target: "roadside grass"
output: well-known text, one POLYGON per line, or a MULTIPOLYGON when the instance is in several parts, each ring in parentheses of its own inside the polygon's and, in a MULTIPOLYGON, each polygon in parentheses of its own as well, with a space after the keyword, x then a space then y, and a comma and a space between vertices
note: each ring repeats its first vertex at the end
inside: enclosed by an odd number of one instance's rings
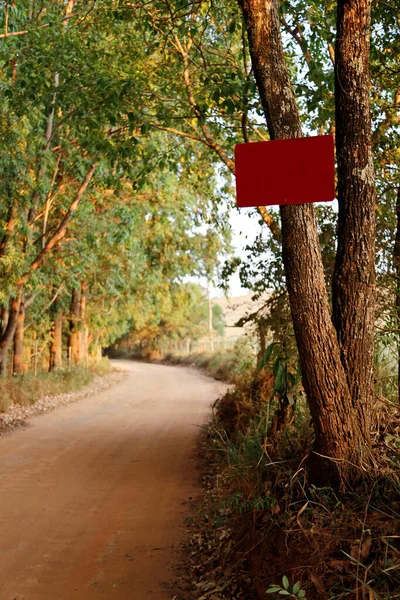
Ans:
POLYGON ((0 381, 0 413, 5 413, 12 404, 25 406, 32 405, 45 396, 54 396, 68 392, 77 391, 90 383, 95 375, 104 375, 109 373, 113 370, 107 358, 102 360, 89 366, 89 368, 81 366, 75 366, 70 369, 61 368, 51 372, 39 372, 36 377, 31 373, 11 377, 0 381))
MULTIPOLYGON (((213 556, 204 561, 206 567, 196 573, 199 592, 194 591, 193 598, 201 598, 205 589, 214 590, 213 599, 250 597, 255 598, 279 598, 284 596, 306 600, 385 600, 400 599, 400 418, 397 407, 387 403, 377 408, 383 412, 374 439, 376 453, 381 459, 380 469, 373 481, 363 481, 352 492, 340 493, 328 488, 314 486, 308 481, 307 464, 313 438, 309 412, 304 398, 297 401, 295 422, 286 428, 276 444, 270 442, 267 435, 271 416, 277 408, 268 393, 251 408, 252 387, 243 386, 230 391, 216 406, 214 419, 208 429, 208 457, 215 466, 215 472, 196 520, 202 523, 202 531, 196 534, 206 548, 203 553, 213 556), (231 597, 217 590, 233 589, 232 578, 235 572, 244 589, 231 597), (225 405, 236 406, 236 414, 247 413, 245 420, 227 419, 225 405)), ((202 563, 201 556, 195 563, 202 563)))
POLYGON ((210 353, 198 353, 187 355, 179 355, 171 353, 168 354, 160 361, 166 364, 192 366, 204 371, 209 375, 217 379, 231 383, 235 383, 239 380, 248 379, 252 376, 255 368, 255 357, 249 352, 242 353, 235 349, 229 351, 210 353))
POLYGON ((248 338, 244 337, 236 341, 235 345, 229 350, 210 352, 195 352, 186 354, 176 351, 169 351, 162 354, 159 350, 143 349, 134 350, 124 346, 118 347, 112 347, 107 350, 107 355, 112 358, 150 362, 172 365, 176 365, 191 366, 202 370, 207 374, 219 380, 235 384, 241 381, 250 382, 256 373, 257 365, 257 360, 253 350, 250 346, 248 338))

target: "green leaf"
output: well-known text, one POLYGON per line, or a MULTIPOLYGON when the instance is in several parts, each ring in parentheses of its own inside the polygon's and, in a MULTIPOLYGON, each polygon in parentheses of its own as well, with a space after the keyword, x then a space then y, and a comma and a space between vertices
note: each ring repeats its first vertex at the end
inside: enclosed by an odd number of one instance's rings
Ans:
POLYGON ((277 344, 275 341, 274 343, 272 343, 268 346, 267 347, 263 356, 262 362, 263 362, 264 366, 271 357, 272 353, 274 349, 277 344))
POLYGON ((292 592, 293 594, 297 594, 299 592, 301 585, 301 584, 299 581, 295 583, 292 588, 292 592))
POLYGON ((272 368, 273 373, 276 378, 277 376, 280 371, 282 367, 282 362, 281 358, 278 358, 273 365, 272 368))
POLYGON ((282 580, 282 584, 285 590, 288 590, 289 588, 289 581, 287 577, 288 576, 283 576, 282 580))
POLYGON ((286 370, 284 366, 282 364, 281 360, 279 358, 278 363, 278 364, 275 375, 275 379, 274 388, 278 393, 282 394, 286 389, 286 370))

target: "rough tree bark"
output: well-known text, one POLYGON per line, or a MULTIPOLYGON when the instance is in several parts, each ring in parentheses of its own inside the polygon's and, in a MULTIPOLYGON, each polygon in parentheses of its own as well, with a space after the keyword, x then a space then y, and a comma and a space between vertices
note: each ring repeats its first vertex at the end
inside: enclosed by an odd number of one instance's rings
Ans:
POLYGON ((8 351, 12 342, 17 325, 20 306, 22 298, 22 288, 19 288, 16 297, 12 299, 9 317, 8 320, 7 325, 0 340, 0 375, 4 378, 7 374, 7 357, 8 351))
POLYGON ((25 314, 25 305, 23 299, 22 299, 19 310, 17 319, 17 323, 14 335, 14 343, 13 366, 13 374, 19 375, 24 373, 24 363, 23 359, 24 349, 24 336, 25 314))
POLYGON ((73 290, 72 294, 70 312, 70 332, 68 348, 69 358, 71 362, 76 364, 79 363, 81 358, 80 353, 81 343, 80 345, 81 337, 79 328, 80 310, 80 288, 76 290, 73 290))
MULTIPOLYGON (((396 232, 393 256, 395 275, 395 308, 397 319, 397 328, 400 329, 400 183, 397 190, 396 207, 396 232)), ((400 405, 400 342, 398 342, 398 391, 398 401, 400 405)))
MULTIPOLYGON (((310 466, 312 478, 318 482, 337 485, 370 466, 370 432, 361 426, 354 406, 340 354, 340 350, 335 329, 333 325, 326 287, 315 216, 312 205, 281 206, 283 256, 291 311, 303 375, 303 383, 308 399, 315 429, 315 440, 313 458, 310 466)), ((239 0, 247 28, 250 52, 255 76, 271 139, 281 139, 302 136, 299 116, 285 60, 281 38, 278 0, 239 0)))
POLYGON ((346 374, 351 395, 363 428, 370 430, 371 426, 373 399, 373 374, 375 307, 375 254, 376 198, 372 149, 370 107, 370 79, 369 72, 371 0, 338 0, 335 57, 336 144, 338 171, 338 198, 339 204, 338 227, 338 244, 333 282, 333 316, 341 351, 341 358, 346 374))
POLYGON ((50 345, 49 362, 49 371, 52 371, 62 366, 62 334, 63 316, 61 312, 58 312, 55 317, 52 330, 52 340, 50 345))

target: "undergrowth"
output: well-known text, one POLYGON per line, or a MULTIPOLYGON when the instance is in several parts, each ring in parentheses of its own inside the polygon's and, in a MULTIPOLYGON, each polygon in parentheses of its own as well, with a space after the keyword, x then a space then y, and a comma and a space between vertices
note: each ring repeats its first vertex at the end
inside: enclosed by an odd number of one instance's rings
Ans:
POLYGON ((103 375, 111 372, 112 368, 107 359, 103 359, 99 362, 92 365, 88 368, 81 366, 76 366, 69 369, 58 369, 52 372, 40 373, 35 376, 31 373, 11 377, 0 381, 0 412, 6 413, 11 404, 24 405, 32 405, 45 396, 55 396, 64 393, 76 391, 89 384, 95 374, 99 375, 103 375))
POLYGON ((252 375, 255 365, 255 357, 249 352, 243 353, 242 348, 239 350, 234 349, 230 351, 210 353, 198 353, 185 356, 185 355, 168 354, 161 360, 167 364, 193 366, 203 370, 209 375, 224 381, 235 383, 240 379, 248 379, 252 375))
MULTIPOLYGON (((208 429, 217 473, 202 509, 204 522, 203 531, 209 545, 214 544, 212 582, 208 583, 214 591, 211 596, 197 594, 195 598, 231 598, 224 593, 224 573, 251 573, 249 580, 242 576, 243 590, 232 597, 277 598, 284 596, 309 600, 379 600, 400 599, 400 487, 399 468, 400 422, 397 409, 386 405, 385 414, 375 436, 375 449, 382 459, 381 470, 373 481, 360 483, 354 490, 339 494, 332 489, 311 485, 308 478, 307 465, 313 439, 309 413, 304 397, 297 400, 293 424, 287 427, 275 443, 268 439, 272 418, 279 405, 270 390, 254 396, 254 387, 245 384, 229 391, 216 407, 216 417, 208 429)), ((205 571, 200 578, 203 586, 207 584, 209 574, 205 571)))

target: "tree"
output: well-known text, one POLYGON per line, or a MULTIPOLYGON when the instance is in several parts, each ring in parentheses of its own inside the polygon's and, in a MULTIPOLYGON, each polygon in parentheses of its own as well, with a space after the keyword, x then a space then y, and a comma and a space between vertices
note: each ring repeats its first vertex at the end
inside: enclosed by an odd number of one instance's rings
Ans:
MULTIPOLYGON (((374 304, 374 251, 375 195, 372 155, 370 149, 369 82, 369 38, 365 33, 370 27, 370 2, 348 3, 338 0, 336 55, 337 74, 336 85, 336 119, 340 131, 336 141, 339 164, 340 240, 336 263, 334 311, 336 330, 332 321, 325 281, 315 216, 311 205, 281 206, 283 257, 292 316, 302 369, 303 381, 313 419, 315 434, 312 474, 315 479, 338 484, 372 468, 370 435, 372 392, 374 304), (362 345, 351 337, 356 332, 364 337, 362 345), (352 132, 346 131, 346 122, 351 122, 352 132), (358 270, 357 258, 363 260, 358 270)), ((240 0, 246 24, 253 67, 271 139, 298 137, 302 135, 296 102, 285 60, 280 29, 278 0, 240 0)))
POLYGON ((140 311, 139 301, 146 296, 156 298, 171 285, 186 275, 214 270, 218 254, 228 237, 222 212, 212 218, 216 204, 215 174, 198 150, 177 145, 175 136, 154 129, 149 137, 149 124, 143 117, 143 95, 149 67, 156 60, 151 40, 145 45, 135 22, 119 18, 115 3, 103 0, 90 7, 82 0, 70 0, 65 3, 50 1, 42 11, 33 2, 6 3, 6 16, 0 15, 0 58, 3 68, 1 74, 0 135, 7 142, 0 150, 0 191, 3 201, 0 207, 0 301, 2 325, 0 335, 0 364, 4 374, 13 340, 15 351, 14 371, 20 371, 25 330, 35 326, 44 354, 50 345, 50 367, 60 366, 62 358, 61 344, 63 323, 71 325, 71 358, 78 360, 86 354, 88 342, 94 346, 104 345, 123 334, 140 311), (72 302, 79 292, 80 302, 72 302))
MULTIPOLYGON (((209 333, 209 303, 207 291, 198 284, 188 282, 186 283, 174 283, 159 300, 159 306, 157 312, 153 309, 150 318, 134 321, 129 333, 121 340, 117 342, 117 347, 124 346, 135 350, 143 355, 164 355, 169 352, 189 352, 192 342, 209 333)), ((212 327, 219 335, 223 335, 225 324, 222 308, 216 304, 212 304, 212 327)))

